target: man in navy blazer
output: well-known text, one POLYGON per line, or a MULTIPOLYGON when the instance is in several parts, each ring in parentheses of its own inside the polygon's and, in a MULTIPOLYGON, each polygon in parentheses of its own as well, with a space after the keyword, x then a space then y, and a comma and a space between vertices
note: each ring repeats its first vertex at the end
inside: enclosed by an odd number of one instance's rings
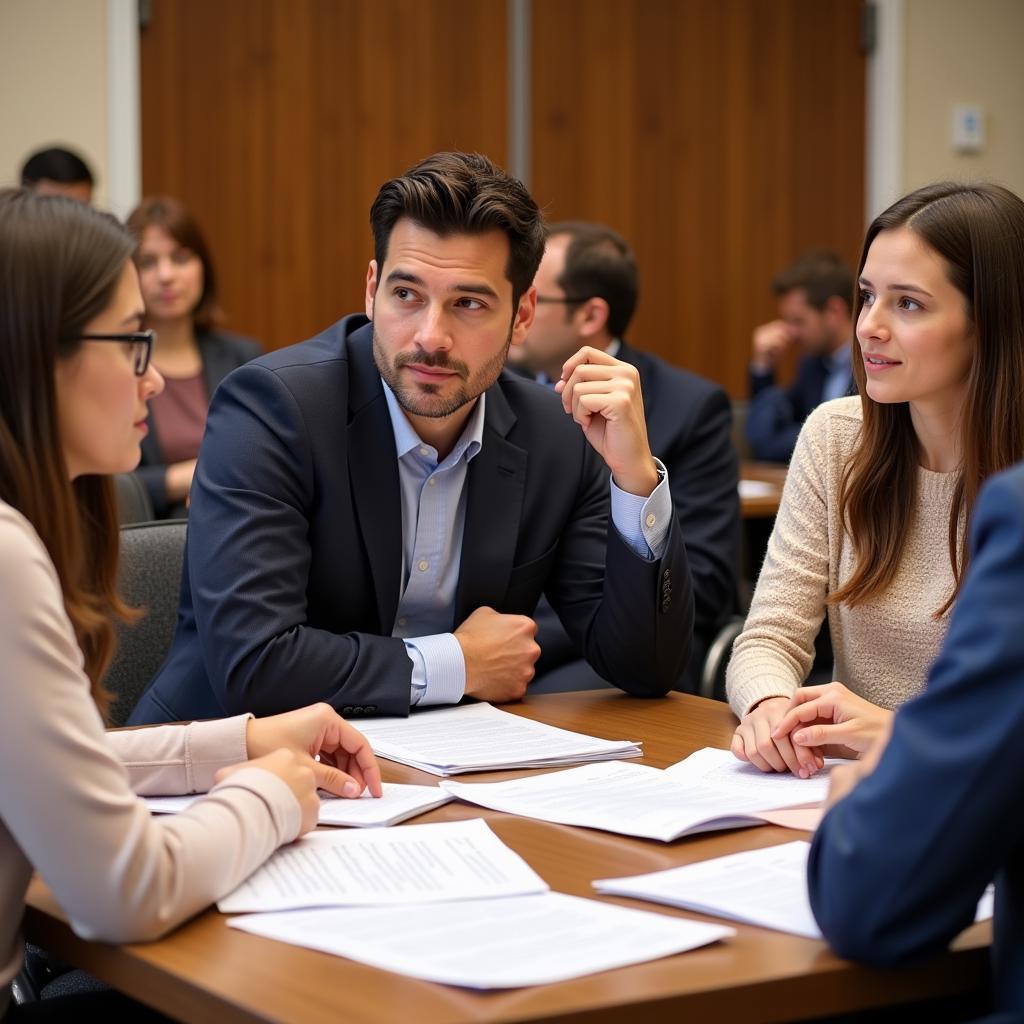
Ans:
MULTIPOLYGON (((623 237, 603 224, 573 221, 553 224, 536 279, 538 312, 518 356, 519 364, 542 381, 558 378, 563 361, 583 345, 595 346, 638 369, 651 449, 668 469, 674 508, 693 581, 695 614, 694 645, 681 689, 696 690, 707 645, 736 608, 740 526, 737 457, 731 439, 731 404, 725 391, 714 383, 627 344, 624 337, 638 301, 638 272, 633 252, 623 237)), ((598 684, 550 610, 538 616, 541 653, 535 689, 577 688, 598 684)))
POLYGON ((887 745, 882 741, 852 768, 839 769, 833 779, 832 806, 815 836, 808 865, 811 904, 824 935, 840 955, 878 966, 898 966, 943 949, 973 920, 979 897, 994 878, 996 885, 993 960, 995 1006, 1012 1020, 1024 1019, 1024 733, 1024 641, 1020 597, 1024 583, 1024 466, 1024 462, 988 481, 973 513, 970 564, 943 647, 932 669, 925 692, 897 711, 887 745))
POLYGON ((228 375, 213 400, 193 488, 179 624, 170 654, 131 718, 133 724, 247 712, 266 715, 325 699, 346 716, 407 714, 412 704, 454 703, 465 695, 491 701, 516 700, 526 691, 539 652, 531 613, 544 592, 595 670, 629 693, 660 696, 676 685, 688 657, 693 610, 687 559, 673 515, 665 469, 649 452, 636 369, 592 348, 579 351, 564 366, 557 393, 502 372, 508 346, 521 343, 535 314, 534 276, 546 235, 541 213, 523 186, 479 155, 437 154, 382 186, 371 211, 376 251, 367 273, 366 314, 347 317, 311 341, 259 358, 228 375))
POLYGON ((779 319, 755 328, 749 375, 750 398, 745 431, 755 459, 788 463, 804 420, 821 402, 853 393, 850 353, 853 333, 852 310, 854 284, 851 270, 832 252, 810 252, 777 275, 771 284, 778 301, 779 319), (786 388, 777 386, 775 376, 779 360, 793 348, 803 351, 794 382, 786 388))

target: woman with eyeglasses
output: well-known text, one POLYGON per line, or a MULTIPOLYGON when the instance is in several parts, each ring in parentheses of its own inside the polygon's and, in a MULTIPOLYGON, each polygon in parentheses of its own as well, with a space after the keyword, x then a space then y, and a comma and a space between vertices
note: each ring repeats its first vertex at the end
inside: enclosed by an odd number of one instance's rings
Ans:
POLYGON ((214 269, 205 240, 194 218, 179 200, 168 197, 153 197, 145 199, 131 214, 126 223, 138 242, 135 256, 145 307, 145 326, 156 330, 153 359, 165 382, 164 391, 150 400, 149 432, 143 441, 139 474, 159 519, 187 516, 187 499, 206 420, 207 408, 215 388, 228 372, 261 354, 257 342, 217 328, 220 315, 214 269))
MULTIPOLYGON (((115 592, 118 531, 109 474, 133 469, 146 428, 146 401, 161 393, 164 381, 149 361, 150 339, 139 331, 143 310, 131 237, 113 218, 70 200, 8 189, 0 193, 0 708, 0 1019, 36 1019, 39 1014, 10 1004, 9 984, 19 970, 23 946, 16 935, 32 870, 45 877, 79 935, 119 943, 155 938, 234 888, 278 847, 315 826, 318 812, 317 786, 341 795, 380 794, 380 773, 366 740, 325 704, 262 720, 243 715, 226 720, 108 733, 103 728, 103 677, 114 647, 113 620, 134 617, 115 592), (177 817, 152 818, 136 793, 208 793, 177 817)), ((35 1004, 55 1019, 86 1009, 112 1011, 120 996, 108 992, 35 1004)), ((133 1019, 144 1019, 142 1007, 132 1007, 133 1019)))

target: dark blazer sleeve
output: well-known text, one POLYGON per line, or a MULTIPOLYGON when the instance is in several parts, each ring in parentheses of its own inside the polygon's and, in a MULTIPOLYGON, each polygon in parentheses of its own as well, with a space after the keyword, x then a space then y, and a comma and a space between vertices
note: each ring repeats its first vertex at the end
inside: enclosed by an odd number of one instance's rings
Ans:
POLYGON ((983 889, 1014 855, 1019 865, 1024 834, 1024 742, 1024 636, 1020 616, 1020 594, 1024 576, 1024 468, 990 480, 977 506, 972 534, 973 559, 954 612, 946 642, 930 674, 925 692, 898 711, 891 739, 876 771, 827 814, 815 837, 808 863, 812 908, 826 938, 840 955, 876 965, 896 965, 942 949, 972 920, 983 889))
POLYGON ((731 438, 732 407, 725 392, 719 388, 709 389, 692 411, 691 430, 676 435, 670 447, 657 452, 668 472, 674 507, 684 543, 694 591, 696 633, 706 639, 736 608, 736 569, 739 559, 740 513, 738 489, 738 460, 731 438))
MULTIPOLYGON (((237 370, 222 382, 212 403, 201 457, 193 485, 187 554, 192 606, 204 665, 213 692, 227 715, 248 711, 262 716, 325 700, 344 713, 346 708, 403 715, 409 712, 412 665, 401 639, 364 633, 336 633, 309 623, 307 597, 312 557, 309 529, 322 482, 314 471, 312 430, 325 431, 324 424, 308 424, 282 376, 256 362, 237 370)), ((343 554, 336 560, 339 575, 356 556, 355 523, 339 509, 336 529, 343 554)), ((344 453, 339 446, 337 472, 344 475, 344 453)))
POLYGON ((760 460, 789 463, 801 428, 806 417, 821 401, 824 384, 824 368, 819 360, 808 357, 800 361, 796 379, 787 389, 775 385, 773 376, 750 372, 750 400, 745 428, 747 437, 755 457, 760 460))
POLYGON ((569 635, 595 672, 627 693, 638 696, 662 696, 679 684, 691 653, 693 620, 693 594, 686 554, 677 520, 673 517, 661 559, 639 557, 622 539, 608 515, 610 475, 605 465, 588 446, 585 456, 590 468, 583 476, 575 510, 561 537, 558 557, 544 591, 569 635))

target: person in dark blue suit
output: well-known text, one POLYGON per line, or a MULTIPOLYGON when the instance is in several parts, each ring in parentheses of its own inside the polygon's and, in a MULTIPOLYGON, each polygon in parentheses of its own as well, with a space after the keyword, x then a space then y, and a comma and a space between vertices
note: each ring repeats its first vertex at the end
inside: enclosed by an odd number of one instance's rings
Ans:
POLYGON ((854 289, 852 271, 832 252, 810 252, 777 275, 771 284, 778 301, 779 319, 755 328, 749 375, 750 398, 745 431, 755 459, 788 463, 806 417, 822 402, 854 393, 850 357, 853 328, 851 313, 854 289), (795 348, 805 353, 798 364, 795 380, 787 387, 777 386, 775 375, 779 359, 795 348))
MULTIPOLYGON (((808 865, 811 905, 824 935, 839 955, 878 966, 899 966, 941 950, 972 921, 981 892, 995 879, 994 997, 997 1009, 1017 1020, 1024 1017, 1024 748, 1024 636, 1021 595, 1024 586, 1024 467, 1024 463, 989 479, 976 506, 971 539, 971 562, 944 646, 930 673, 925 692, 898 710, 887 745, 883 737, 854 767, 837 769, 833 777, 832 806, 815 836, 808 865)), ((1024 351, 1024 307, 1016 308, 1018 345, 1024 351)))
POLYGON ((376 249, 366 280, 366 314, 347 317, 310 341, 255 360, 227 375, 213 399, 193 487, 179 623, 170 654, 130 720, 134 723, 209 717, 223 711, 284 710, 323 700, 347 716, 408 713, 411 705, 454 703, 467 696, 493 701, 516 700, 526 691, 539 651, 532 614, 543 592, 596 672, 630 693, 661 696, 678 683, 689 655, 693 605, 686 555, 671 506, 670 480, 649 449, 636 368, 586 347, 565 363, 555 393, 503 371, 507 350, 526 335, 535 311, 533 280, 547 236, 541 213, 524 187, 480 155, 436 154, 382 187, 370 211, 376 249))
MULTIPOLYGON (((673 501, 693 581, 695 616, 693 649, 681 689, 695 691, 708 643, 736 608, 737 569, 739 559, 740 509, 737 486, 738 462, 731 438, 731 404, 725 391, 716 384, 626 343, 625 335, 638 302, 638 277, 635 258, 626 240, 605 225, 576 221, 551 224, 546 250, 535 279, 538 309, 534 322, 517 356, 517 364, 543 383, 558 379, 563 362, 583 345, 595 346, 638 368, 651 449, 668 469, 673 501)), ((538 637, 542 650, 532 691, 584 688, 601 685, 549 608, 538 609, 538 637)))

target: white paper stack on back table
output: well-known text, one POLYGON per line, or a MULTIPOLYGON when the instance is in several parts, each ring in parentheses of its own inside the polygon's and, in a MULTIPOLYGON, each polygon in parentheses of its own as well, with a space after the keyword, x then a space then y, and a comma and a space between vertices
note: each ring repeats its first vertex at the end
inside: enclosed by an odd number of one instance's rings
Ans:
POLYGON ((362 719, 358 726, 378 755, 436 775, 445 776, 478 771, 539 768, 641 756, 640 744, 632 741, 607 740, 553 727, 502 711, 487 704, 474 704, 415 714, 405 718, 362 719))

